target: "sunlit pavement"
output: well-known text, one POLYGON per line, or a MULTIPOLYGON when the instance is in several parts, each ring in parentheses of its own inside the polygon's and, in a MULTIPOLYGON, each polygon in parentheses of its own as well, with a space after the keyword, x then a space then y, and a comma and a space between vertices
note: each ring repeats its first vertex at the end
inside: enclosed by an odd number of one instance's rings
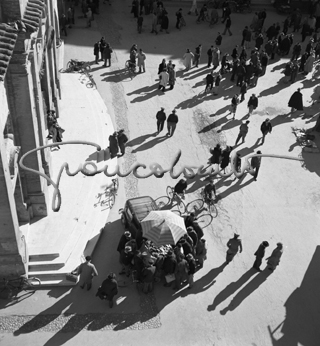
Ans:
MULTIPOLYGON (((319 154, 302 154, 304 162, 272 158, 263 158, 257 182, 248 174, 239 180, 232 177, 215 181, 221 198, 217 205, 218 215, 204 232, 209 246, 208 257, 203 269, 196 273, 194 287, 176 292, 157 283, 155 290, 155 300, 138 295, 133 285, 120 290, 118 304, 112 312, 106 306, 107 321, 94 324, 96 305, 101 305, 94 296, 96 288, 110 270, 119 271, 116 245, 122 230, 117 212, 127 198, 139 195, 150 195, 155 199, 165 195, 166 186, 176 184, 167 173, 162 179, 152 178, 138 180, 132 176, 120 180, 120 190, 116 204, 109 218, 110 226, 103 236, 94 256, 100 275, 90 293, 80 292, 76 287, 63 302, 66 291, 37 292, 30 300, 29 315, 68 312, 72 314, 70 324, 58 315, 43 326, 33 328, 13 338, 10 334, 2 334, 4 344, 34 344, 35 340, 46 345, 77 345, 84 342, 88 344, 143 345, 211 345, 222 346, 317 345, 320 336, 317 326, 319 318, 319 273, 315 263, 319 263, 319 196, 318 181, 320 173, 319 154), (254 253, 263 239, 271 243, 266 252, 267 258, 280 240, 284 245, 284 252, 279 266, 270 276, 268 271, 256 272, 251 268, 254 261, 254 253), (227 242, 235 231, 241 235, 244 250, 227 267, 223 267, 227 242), (144 315, 142 306, 146 301, 151 307, 148 314, 144 315), (135 316, 132 321, 127 314, 132 312, 135 316)), ((317 81, 300 76, 295 84, 284 84, 282 70, 287 59, 270 61, 266 76, 259 79, 258 86, 248 91, 246 99, 238 108, 235 121, 228 114, 231 97, 240 90, 229 81, 229 75, 222 81, 219 96, 201 96, 204 86, 203 80, 208 71, 206 67, 206 52, 224 26, 220 24, 211 29, 204 23, 196 25, 194 16, 186 16, 187 26, 180 31, 174 28, 174 13, 180 6, 167 5, 170 17, 170 34, 151 35, 151 16, 145 17, 142 35, 136 33, 136 21, 130 13, 130 2, 120 1, 111 5, 101 5, 101 13, 91 29, 86 29, 84 19, 77 19, 75 28, 70 29, 66 41, 65 63, 71 57, 93 61, 93 43, 104 35, 115 51, 110 69, 93 64, 93 74, 116 127, 125 129, 130 137, 126 155, 119 160, 122 169, 127 170, 136 160, 147 165, 156 161, 167 169, 178 150, 183 152, 178 165, 207 166, 208 150, 217 143, 234 145, 241 121, 247 113, 246 103, 252 92, 259 96, 259 107, 251 117, 246 142, 236 148, 244 156, 261 149, 262 153, 301 157, 301 147, 297 146, 291 127, 313 127, 316 120, 317 105, 312 107, 311 100, 318 98, 317 81), (170 59, 175 63, 178 77, 174 90, 163 93, 157 90, 157 68, 163 58, 170 59), (146 73, 137 75, 132 81, 124 72, 124 65, 129 56, 128 51, 134 42, 145 51, 146 57, 146 73), (156 137, 155 115, 162 105, 168 116, 175 107, 180 118, 173 138, 165 138, 166 131, 156 137), (194 50, 201 42, 204 47, 199 68, 184 72, 180 61, 187 48, 194 50), (299 86, 303 89, 305 116, 298 112, 290 116, 287 104, 291 95, 299 86), (257 145, 261 122, 268 117, 272 120, 273 130, 262 147, 257 145)), ((230 53, 235 44, 240 44, 243 26, 251 23, 252 15, 232 15, 232 37, 224 36, 221 49, 230 53)), ((202 179, 190 180, 186 202, 197 198, 199 189, 207 183, 202 179)), ((265 27, 276 21, 282 22, 285 18, 269 12, 265 27)), ((14 315, 21 313, 18 303, 14 315)), ((3 309, 6 315, 10 309, 3 309)))

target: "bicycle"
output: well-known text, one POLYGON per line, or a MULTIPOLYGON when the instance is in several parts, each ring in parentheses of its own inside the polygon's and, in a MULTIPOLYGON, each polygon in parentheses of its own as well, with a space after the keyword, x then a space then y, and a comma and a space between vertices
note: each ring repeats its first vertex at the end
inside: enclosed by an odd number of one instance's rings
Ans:
POLYGON ((129 60, 127 60, 125 64, 125 68, 127 72, 128 72, 131 79, 136 76, 136 64, 132 62, 129 60))
POLYGON ((91 88, 95 87, 93 88, 97 89, 97 86, 92 74, 86 72, 81 75, 79 80, 80 80, 81 83, 86 83, 86 87, 91 88))
POLYGON ((19 277, 21 278, 13 279, 9 279, 3 278, 3 286, 0 291, 0 298, 5 299, 10 299, 14 296, 15 298, 18 294, 18 293, 24 290, 28 290, 41 285, 41 281, 39 278, 33 277, 28 278, 24 276, 19 277))
POLYGON ((203 201, 206 205, 209 212, 213 217, 217 217, 218 213, 218 211, 215 205, 215 200, 212 198, 206 198, 205 193, 203 188, 201 192, 201 194, 200 192, 203 201))
POLYGON ((112 183, 105 187, 104 191, 96 196, 97 199, 99 199, 97 203, 94 204, 94 207, 97 207, 98 203, 101 206, 108 205, 106 206, 110 209, 112 209, 113 205, 114 205, 117 192, 119 185, 118 179, 112 179, 112 183), (104 195, 106 198, 106 199, 101 201, 101 199, 104 195))
POLYGON ((186 210, 186 207, 182 199, 184 197, 183 193, 182 196, 181 196, 174 191, 174 187, 168 186, 167 187, 166 192, 168 197, 169 197, 171 204, 174 200, 176 203, 176 205, 180 214, 184 214, 186 210))
POLYGON ((76 72, 83 73, 91 71, 91 67, 89 63, 84 61, 79 61, 76 59, 71 59, 67 64, 67 65, 66 69, 62 69, 60 72, 68 73, 72 72, 76 72))

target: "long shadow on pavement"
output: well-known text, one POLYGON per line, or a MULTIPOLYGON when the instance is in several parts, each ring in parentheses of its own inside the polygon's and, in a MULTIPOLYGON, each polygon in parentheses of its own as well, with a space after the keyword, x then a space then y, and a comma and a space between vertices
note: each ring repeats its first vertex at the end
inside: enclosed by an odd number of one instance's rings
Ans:
POLYGON ((256 276, 244 287, 240 290, 232 300, 228 306, 222 310, 220 312, 221 315, 225 315, 228 311, 232 311, 236 309, 245 299, 257 289, 258 289, 260 285, 264 283, 271 274, 272 273, 270 270, 266 269, 265 270, 261 272, 256 276))
POLYGON ((237 281, 231 283, 217 295, 214 299, 213 303, 207 307, 208 312, 209 311, 214 311, 219 304, 220 304, 233 294, 250 279, 253 275, 257 274, 256 270, 252 268, 250 268, 247 272, 242 275, 237 281))

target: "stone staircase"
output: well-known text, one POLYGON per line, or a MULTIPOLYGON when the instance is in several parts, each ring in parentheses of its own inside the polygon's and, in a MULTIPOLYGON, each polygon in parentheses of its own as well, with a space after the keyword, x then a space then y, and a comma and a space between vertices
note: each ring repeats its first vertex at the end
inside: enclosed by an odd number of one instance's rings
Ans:
MULTIPOLYGON (((63 189, 62 203, 68 203, 70 208, 70 218, 66 217, 66 211, 63 220, 59 220, 58 213, 51 212, 47 217, 31 225, 30 235, 33 225, 40 236, 46 237, 42 248, 36 244, 29 251, 29 277, 36 277, 40 279, 43 286, 74 286, 74 282, 66 280, 66 274, 71 272, 84 260, 85 256, 92 254, 108 217, 109 210, 102 210, 99 205, 96 209, 94 205, 97 201, 96 196, 101 190, 101 186, 111 183, 111 178, 107 178, 103 173, 98 174, 93 177, 87 177, 78 172, 78 177, 63 177, 70 186, 70 195, 74 191, 72 196, 67 196, 63 189), (74 181, 76 179, 85 179, 85 183, 77 190, 74 181), (56 229, 60 230, 65 229, 58 234, 54 233, 56 229), (79 216, 73 218, 74 214, 79 216)), ((75 90, 86 106, 84 111, 90 120, 91 132, 95 134, 90 140, 97 143, 103 148, 108 148, 108 138, 114 131, 110 117, 107 113, 106 107, 97 90, 89 89, 79 82, 79 74, 63 74, 61 78, 62 91, 65 85, 68 91, 75 90)), ((110 170, 114 170, 117 160, 96 162, 99 169, 106 164, 110 165, 110 170)), ((70 117, 70 114, 64 114, 62 106, 61 123, 66 116, 70 117)), ((84 117, 82 126, 87 127, 86 122, 84 117)), ((58 171, 60 164, 53 169, 58 171)), ((61 162, 69 161, 66 157, 61 162)), ((73 123, 71 118, 68 123, 73 123)), ((84 158, 78 162, 84 162, 84 158)), ((104 155, 103 151, 99 157, 104 155)), ((53 166, 55 161, 53 156, 53 166)))

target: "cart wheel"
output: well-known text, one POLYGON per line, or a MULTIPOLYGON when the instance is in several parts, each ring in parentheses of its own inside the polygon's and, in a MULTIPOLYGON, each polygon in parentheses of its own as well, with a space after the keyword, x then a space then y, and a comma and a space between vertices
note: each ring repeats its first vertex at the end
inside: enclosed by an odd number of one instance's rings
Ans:
POLYGON ((173 198, 173 196, 174 192, 172 187, 168 186, 166 190, 167 195, 170 199, 171 201, 173 198))

